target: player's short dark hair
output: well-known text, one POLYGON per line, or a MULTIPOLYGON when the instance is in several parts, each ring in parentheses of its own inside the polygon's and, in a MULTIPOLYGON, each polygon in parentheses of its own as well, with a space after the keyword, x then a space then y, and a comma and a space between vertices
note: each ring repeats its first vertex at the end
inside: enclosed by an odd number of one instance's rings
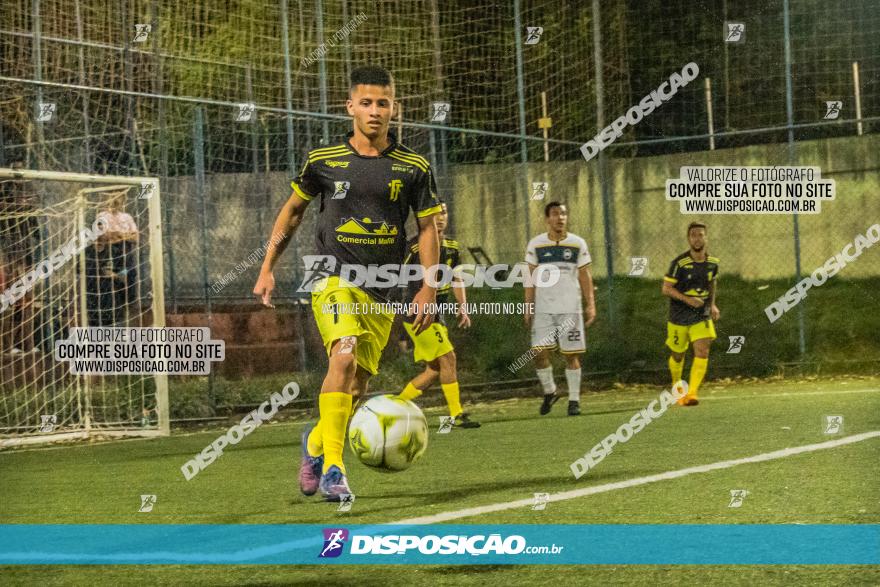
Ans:
POLYGON ((557 201, 552 201, 545 205, 544 211, 545 217, 550 217, 550 211, 555 207, 565 207, 567 204, 557 201))
POLYGON ((389 71, 382 67, 377 65, 368 64, 354 69, 350 75, 350 92, 356 85, 370 85, 394 87, 394 83, 393 78, 389 71))
POLYGON ((707 231, 707 226, 704 222, 694 221, 689 224, 687 230, 687 235, 689 236, 692 229, 697 228, 702 228, 707 231))

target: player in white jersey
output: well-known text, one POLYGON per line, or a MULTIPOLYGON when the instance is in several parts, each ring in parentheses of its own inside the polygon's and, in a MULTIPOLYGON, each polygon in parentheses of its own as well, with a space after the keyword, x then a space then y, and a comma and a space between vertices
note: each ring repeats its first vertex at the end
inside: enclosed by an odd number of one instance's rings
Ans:
POLYGON ((581 379, 580 357, 585 351, 585 328, 594 322, 596 314, 590 265, 591 259, 586 243, 581 237, 567 232, 568 212, 564 204, 555 201, 547 204, 545 210, 546 233, 536 236, 527 245, 526 260, 533 276, 539 267, 551 264, 559 268, 560 276, 557 284, 547 287, 525 287, 525 300, 527 304, 534 303, 534 316, 527 311, 525 315, 526 326, 531 328, 531 344, 536 353, 536 372, 543 388, 544 397, 540 413, 545 416, 558 399, 549 352, 558 348, 565 358, 566 364, 565 372, 569 399, 568 416, 580 415, 579 403, 581 379))

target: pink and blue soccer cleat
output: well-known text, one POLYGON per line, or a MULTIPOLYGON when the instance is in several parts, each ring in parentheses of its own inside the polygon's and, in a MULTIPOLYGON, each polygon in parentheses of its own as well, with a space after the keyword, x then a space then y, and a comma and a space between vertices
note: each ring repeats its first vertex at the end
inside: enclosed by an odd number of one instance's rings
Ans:
POLYGON ((308 437, 313 425, 307 425, 302 434, 302 458, 299 473, 299 482, 302 493, 307 496, 314 495, 318 489, 324 460, 323 455, 312 457, 309 455, 307 447, 308 443, 308 437))
POLYGON ((337 465, 332 465, 325 474, 321 476, 319 484, 320 491, 326 501, 334 502, 341 501, 343 495, 352 494, 348 485, 346 476, 337 465))

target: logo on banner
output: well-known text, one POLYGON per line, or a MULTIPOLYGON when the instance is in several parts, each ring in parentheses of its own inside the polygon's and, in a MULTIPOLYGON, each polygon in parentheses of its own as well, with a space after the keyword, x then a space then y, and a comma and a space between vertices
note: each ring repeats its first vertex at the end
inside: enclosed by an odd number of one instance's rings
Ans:
POLYGON ((340 528, 334 528, 330 529, 323 529, 324 541, 322 549, 318 558, 332 558, 339 557, 343 551, 344 543, 349 539, 349 530, 340 528))

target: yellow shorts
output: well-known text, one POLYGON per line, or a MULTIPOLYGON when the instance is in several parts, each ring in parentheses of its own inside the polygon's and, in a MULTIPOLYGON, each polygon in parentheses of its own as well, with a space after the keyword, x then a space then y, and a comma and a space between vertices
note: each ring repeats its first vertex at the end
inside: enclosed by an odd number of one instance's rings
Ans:
POLYGON ((679 325, 668 322, 667 327, 668 337, 667 335, 666 344, 673 352, 680 353, 686 352, 691 341, 703 339, 713 339, 717 338, 713 320, 707 319, 691 325, 679 325))
POLYGON ((446 326, 437 322, 432 323, 426 330, 416 335, 412 324, 404 322, 404 327, 414 344, 414 359, 416 362, 423 361, 427 362, 432 361, 454 350, 454 348, 449 339, 448 332, 446 326))
POLYGON ((357 336, 356 355, 357 364, 374 375, 377 373, 382 352, 388 341, 394 316, 391 312, 372 311, 372 305, 378 303, 361 289, 351 285, 347 286, 341 285, 339 276, 330 276, 316 283, 312 296, 312 310, 328 355, 334 343, 342 337, 357 336))

